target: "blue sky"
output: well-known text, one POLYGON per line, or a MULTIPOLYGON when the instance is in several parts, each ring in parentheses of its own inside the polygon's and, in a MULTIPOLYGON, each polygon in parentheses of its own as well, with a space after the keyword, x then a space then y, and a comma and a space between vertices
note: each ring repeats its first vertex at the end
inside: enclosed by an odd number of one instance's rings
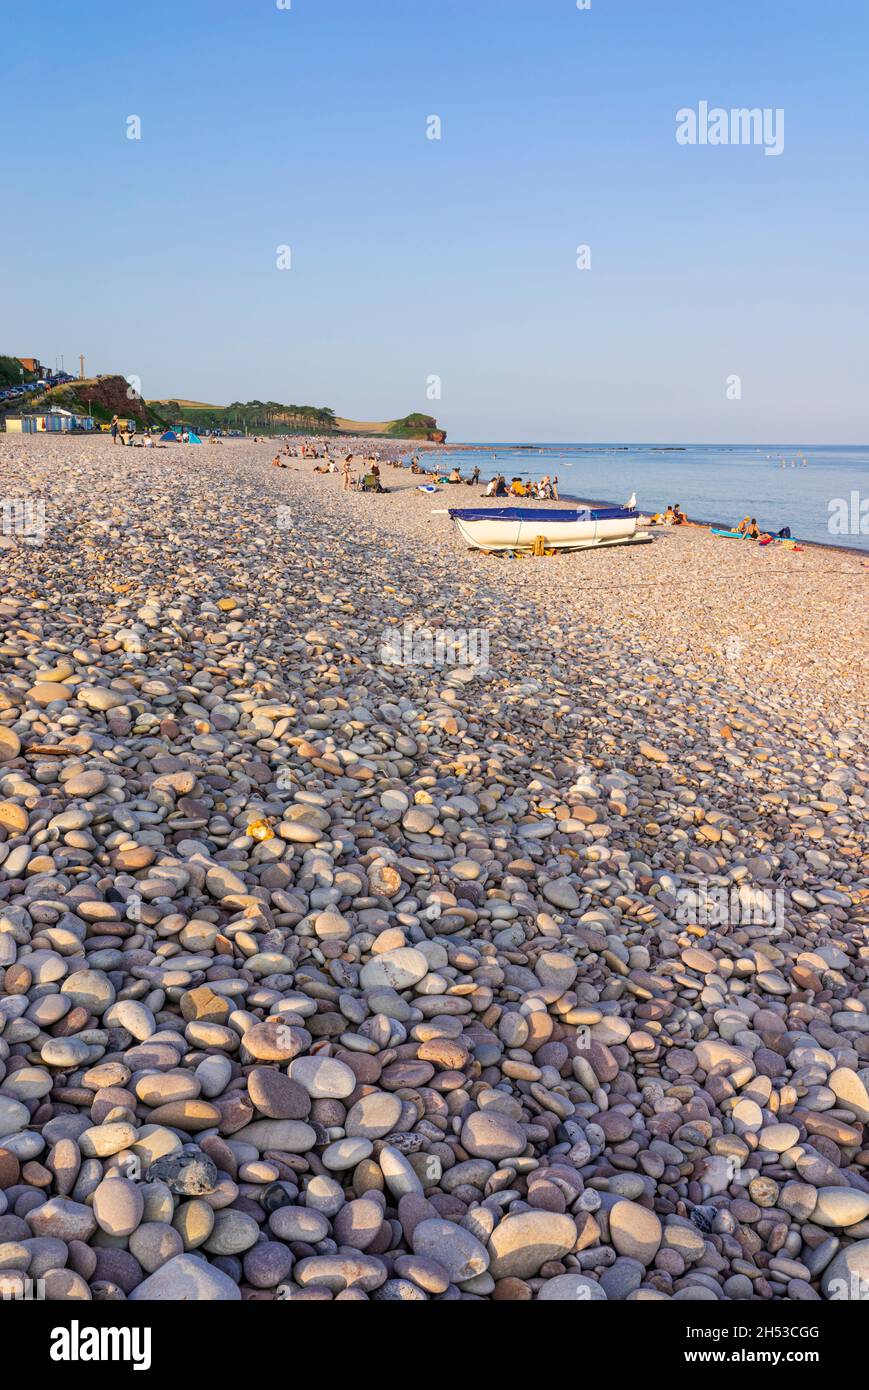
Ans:
POLYGON ((0 205, 0 351, 75 364, 84 351, 89 370, 140 376, 144 393, 220 402, 253 397, 331 406, 354 419, 383 419, 419 409, 437 415, 453 439, 865 442, 869 437, 866 330, 867 136, 865 73, 869 12, 864 0, 598 0, 578 11, 575 0, 293 0, 289 11, 268 0, 149 0, 147 5, 49 0, 23 7, 6 2, 0 128, 22 157, 6 163, 0 205), (772 158, 759 146, 679 146, 675 112, 699 104, 784 109, 785 150, 772 158), (591 247, 591 269, 575 268, 579 244, 591 247), (141 117, 142 140, 127 139, 128 116, 141 117), (431 114, 443 122, 440 141, 425 138, 431 114), (275 266, 281 245, 291 246, 292 270, 275 266), (726 399, 730 375, 741 377, 741 400, 726 399), (441 378, 441 399, 426 396, 432 376, 441 378))

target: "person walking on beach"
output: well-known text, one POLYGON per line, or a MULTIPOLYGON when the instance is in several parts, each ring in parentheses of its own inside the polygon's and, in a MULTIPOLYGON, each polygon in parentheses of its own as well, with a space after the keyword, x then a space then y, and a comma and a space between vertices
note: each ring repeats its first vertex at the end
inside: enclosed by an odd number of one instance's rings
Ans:
POLYGON ((117 444, 120 432, 119 422, 119 418, 116 413, 112 418, 110 432, 114 444, 117 444))
POLYGON ((559 500, 558 489, 558 476, 556 475, 552 478, 550 486, 552 499, 557 501, 559 500))
POLYGON ((350 454, 344 458, 342 465, 342 490, 351 490, 352 484, 352 477, 350 459, 350 454))

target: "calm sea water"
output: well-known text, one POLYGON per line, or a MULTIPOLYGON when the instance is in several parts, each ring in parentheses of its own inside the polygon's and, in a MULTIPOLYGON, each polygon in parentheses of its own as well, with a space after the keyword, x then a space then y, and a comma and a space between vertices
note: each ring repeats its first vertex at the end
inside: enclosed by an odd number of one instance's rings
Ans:
MULTIPOLYGON (((631 444, 543 444, 539 445, 483 444, 457 452, 449 450, 426 452, 426 459, 436 456, 451 467, 457 462, 465 476, 478 464, 484 481, 499 471, 509 480, 514 476, 537 479, 548 473, 558 475, 560 498, 621 504, 636 492, 638 508, 648 513, 664 509, 668 503, 678 502, 689 518, 733 525, 746 514, 756 517, 761 527, 775 532, 788 525, 796 538, 869 550, 869 514, 861 522, 859 503, 869 497, 869 446, 805 447, 774 445, 698 445, 676 446, 631 444), (847 504, 846 532, 830 530, 831 521, 843 512, 836 499, 847 504)), ((471 506, 478 490, 463 489, 462 504, 471 506)))

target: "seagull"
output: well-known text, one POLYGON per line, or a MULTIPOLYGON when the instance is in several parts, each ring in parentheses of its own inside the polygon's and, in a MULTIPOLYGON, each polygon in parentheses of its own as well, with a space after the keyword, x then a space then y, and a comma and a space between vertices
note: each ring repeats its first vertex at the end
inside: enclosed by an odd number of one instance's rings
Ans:
POLYGON ((636 508, 637 502, 636 493, 632 492, 631 496, 625 505, 627 509, 632 510, 636 508))

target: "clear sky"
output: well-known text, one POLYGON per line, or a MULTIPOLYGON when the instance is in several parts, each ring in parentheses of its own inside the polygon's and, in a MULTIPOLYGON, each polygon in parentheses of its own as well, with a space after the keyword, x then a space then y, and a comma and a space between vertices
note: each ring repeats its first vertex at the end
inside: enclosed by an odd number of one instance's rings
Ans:
POLYGON ((595 0, 583 11, 571 0, 291 0, 149 0, 142 6, 110 0, 44 0, 24 6, 4 0, 0 126, 5 154, 0 202, 0 351, 67 365, 140 377, 144 394, 218 402, 254 398, 331 406, 344 416, 377 420, 419 409, 437 415, 452 439, 864 443, 869 437, 867 350, 867 2, 856 0, 595 0), (775 157, 758 145, 679 145, 676 111, 708 106, 784 109, 784 151, 775 157), (577 246, 590 246, 591 269, 577 269, 577 246), (441 118, 441 140, 426 138, 429 116, 441 118), (291 270, 277 269, 279 246, 291 247, 291 270), (141 140, 126 138, 131 115, 141 117, 141 140), (427 380, 440 377, 441 399, 428 399, 427 380))

